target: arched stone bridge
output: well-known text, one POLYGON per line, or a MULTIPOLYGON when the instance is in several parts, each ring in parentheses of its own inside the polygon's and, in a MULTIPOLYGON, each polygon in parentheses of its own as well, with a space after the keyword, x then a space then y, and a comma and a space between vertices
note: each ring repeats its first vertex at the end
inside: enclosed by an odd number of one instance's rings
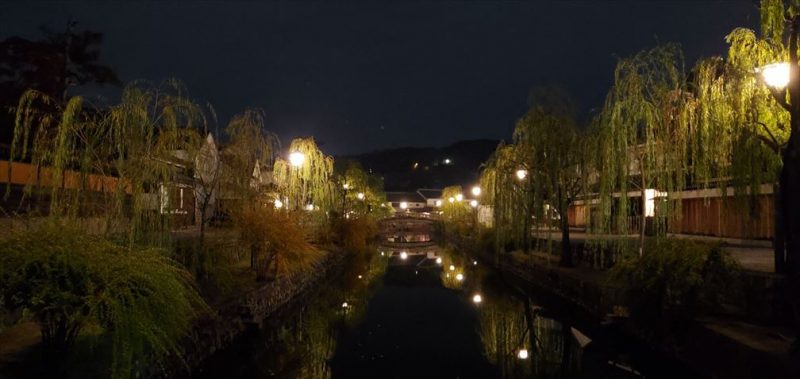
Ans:
POLYGON ((434 233, 437 220, 422 216, 403 214, 380 220, 380 231, 383 245, 401 247, 418 247, 429 246, 435 244, 434 237, 434 233))

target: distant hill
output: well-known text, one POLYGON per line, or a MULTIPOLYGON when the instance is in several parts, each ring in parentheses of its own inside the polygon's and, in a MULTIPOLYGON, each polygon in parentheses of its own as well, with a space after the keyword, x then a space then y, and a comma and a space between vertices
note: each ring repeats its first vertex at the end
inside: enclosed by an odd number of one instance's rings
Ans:
POLYGON ((363 167, 375 174, 383 176, 386 190, 402 191, 420 188, 441 188, 452 185, 470 186, 478 181, 480 165, 486 161, 498 145, 498 140, 481 139, 460 141, 448 146, 439 148, 431 147, 407 147, 381 150, 355 155, 336 157, 337 160, 354 160, 360 162, 363 167))

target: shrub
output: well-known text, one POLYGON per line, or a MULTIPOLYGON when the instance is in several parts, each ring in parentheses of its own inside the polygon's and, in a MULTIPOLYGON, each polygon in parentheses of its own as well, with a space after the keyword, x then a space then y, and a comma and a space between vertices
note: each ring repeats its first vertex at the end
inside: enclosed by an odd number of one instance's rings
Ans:
POLYGON ((662 239, 655 241, 647 241, 643 257, 636 256, 619 261, 609 272, 610 280, 620 288, 634 319, 640 322, 653 322, 660 320, 684 321, 693 318, 697 313, 716 310, 726 297, 730 295, 738 281, 739 268, 735 261, 724 254, 718 246, 686 240, 662 239))
POLYGON ((178 351, 177 341, 188 331, 197 309, 204 304, 194 289, 191 276, 158 249, 132 248, 120 245, 98 236, 91 236, 78 228, 52 224, 47 224, 0 237, 0 300, 9 313, 25 315, 40 324, 43 345, 51 358, 59 359, 72 346, 82 329, 90 327, 109 334, 112 342, 112 358, 111 377, 129 377, 135 362, 147 362, 178 351))
POLYGON ((255 268, 258 280, 263 280, 267 278, 267 271, 273 267, 275 277, 283 274, 290 273, 311 268, 321 257, 322 253, 309 242, 308 233, 300 221, 302 214, 283 210, 278 210, 268 207, 258 207, 238 213, 234 218, 241 234, 241 239, 251 248, 251 267, 255 268))

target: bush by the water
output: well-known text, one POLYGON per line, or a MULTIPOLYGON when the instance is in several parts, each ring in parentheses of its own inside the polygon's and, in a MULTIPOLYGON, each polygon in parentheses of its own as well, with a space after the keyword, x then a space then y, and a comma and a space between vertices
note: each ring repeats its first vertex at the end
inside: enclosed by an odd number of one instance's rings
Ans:
POLYGON ((640 322, 677 321, 690 319, 701 312, 715 312, 725 301, 726 297, 734 295, 740 270, 736 262, 725 254, 718 246, 694 241, 675 239, 662 239, 647 242, 642 257, 635 256, 618 262, 609 272, 611 281, 621 289, 633 318, 640 322))
POLYGON ((169 354, 178 353, 178 341, 189 329, 198 309, 205 306, 194 287, 191 275, 168 258, 163 250, 124 246, 99 236, 88 235, 81 229, 62 225, 48 224, 0 236, 0 300, 6 311, 18 321, 32 320, 40 325, 43 345, 50 359, 57 361, 67 353, 84 330, 91 330, 103 334, 111 344, 111 367, 107 368, 109 377, 130 377, 133 371, 169 354))

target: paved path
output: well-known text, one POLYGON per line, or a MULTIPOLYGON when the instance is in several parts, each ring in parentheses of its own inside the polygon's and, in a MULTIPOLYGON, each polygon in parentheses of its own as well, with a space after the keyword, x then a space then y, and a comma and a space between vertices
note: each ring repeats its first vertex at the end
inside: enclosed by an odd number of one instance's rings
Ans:
MULTIPOLYGON (((683 234, 679 235, 671 234, 669 238, 682 238, 710 242, 720 242, 724 244, 723 249, 725 251, 740 264, 743 269, 753 271, 770 273, 774 273, 774 259, 770 241, 756 240, 729 239, 704 236, 696 236, 683 234)), ((561 237, 560 232, 554 231, 548 233, 545 231, 534 231, 533 236, 537 238, 549 238, 559 242, 561 237)), ((570 232, 570 241, 580 242, 584 242, 591 236, 581 230, 574 230, 570 232)), ((638 238, 638 235, 619 235, 611 238, 629 238, 633 239, 638 238)))

